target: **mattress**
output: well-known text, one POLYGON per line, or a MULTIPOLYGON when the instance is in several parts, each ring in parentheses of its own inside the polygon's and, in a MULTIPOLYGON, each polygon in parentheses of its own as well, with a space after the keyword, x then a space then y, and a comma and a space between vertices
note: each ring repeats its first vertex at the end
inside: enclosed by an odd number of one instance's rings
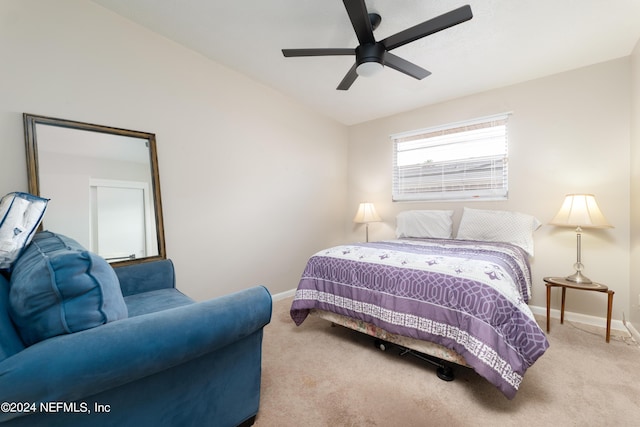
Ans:
POLYGON ((463 366, 469 367, 463 357, 454 351, 436 343, 412 338, 396 334, 391 333, 370 323, 327 311, 315 309, 311 309, 310 314, 344 327, 354 330, 387 342, 431 356, 435 357, 441 360, 463 366))

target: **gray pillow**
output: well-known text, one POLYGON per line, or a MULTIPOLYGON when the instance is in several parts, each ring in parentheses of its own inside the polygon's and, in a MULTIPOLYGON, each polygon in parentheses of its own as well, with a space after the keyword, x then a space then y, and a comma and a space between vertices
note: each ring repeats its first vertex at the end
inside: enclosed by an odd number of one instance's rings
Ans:
POLYGON ((6 195, 0 200, 0 269, 6 270, 10 270, 14 262, 20 255, 23 250, 29 243, 32 238, 35 231, 42 220, 48 203, 48 199, 21 192, 14 192, 6 195))

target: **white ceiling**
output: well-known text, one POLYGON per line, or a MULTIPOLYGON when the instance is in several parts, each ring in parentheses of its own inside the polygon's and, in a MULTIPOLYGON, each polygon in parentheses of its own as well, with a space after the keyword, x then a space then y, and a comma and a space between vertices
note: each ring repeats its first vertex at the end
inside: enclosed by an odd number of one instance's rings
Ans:
POLYGON ((629 55, 640 38, 640 0, 366 0, 368 10, 382 15, 382 23, 374 34, 378 40, 466 4, 471 6, 474 16, 472 20, 393 50, 395 54, 432 72, 431 76, 419 81, 386 67, 382 74, 369 78, 359 77, 348 91, 337 91, 336 87, 354 62, 352 56, 326 57, 283 58, 281 48, 357 47, 358 42, 341 0, 93 0, 94 2, 293 98, 326 115, 348 125, 359 123, 447 100, 629 55))

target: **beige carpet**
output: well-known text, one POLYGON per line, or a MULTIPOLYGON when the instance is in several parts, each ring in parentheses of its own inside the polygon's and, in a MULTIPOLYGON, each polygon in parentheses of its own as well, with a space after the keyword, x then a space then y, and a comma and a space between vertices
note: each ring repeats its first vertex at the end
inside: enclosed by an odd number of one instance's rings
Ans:
POLYGON ((289 317, 290 298, 275 302, 272 321, 265 329, 263 345, 263 370, 260 409, 255 425, 259 427, 310 426, 548 426, 640 426, 640 347, 629 338, 613 336, 610 344, 605 344, 604 331, 590 331, 578 324, 551 322, 550 348, 527 372, 517 396, 509 401, 493 386, 471 370, 459 367, 455 370, 456 381, 446 383, 436 377, 435 368, 411 356, 399 357, 396 349, 385 352, 376 349, 371 338, 341 327, 332 327, 329 322, 310 316, 300 327, 296 327, 289 317))

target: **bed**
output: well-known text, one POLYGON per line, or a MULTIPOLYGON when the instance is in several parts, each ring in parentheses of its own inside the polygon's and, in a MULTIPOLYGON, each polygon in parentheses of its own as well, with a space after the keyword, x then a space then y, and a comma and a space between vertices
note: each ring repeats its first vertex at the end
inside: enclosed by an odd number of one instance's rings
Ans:
MULTIPOLYGON (((298 285, 289 313, 299 327, 309 314, 314 314, 341 325, 450 362, 470 367, 495 386, 509 399, 514 398, 526 371, 548 349, 548 342, 527 304, 531 294, 531 276, 529 258, 533 251, 531 239, 524 239, 525 244, 513 238, 513 230, 506 232, 512 218, 501 216, 494 218, 496 211, 491 211, 489 217, 493 225, 487 225, 487 218, 477 219, 484 211, 470 212, 465 208, 456 240, 450 237, 449 223, 442 231, 434 232, 432 222, 427 223, 428 232, 397 233, 399 239, 341 245, 319 251, 309 259, 298 285), (471 230, 471 237, 482 237, 486 240, 466 238, 471 230)), ((520 213, 517 221, 530 235, 539 225, 534 222, 521 221, 520 213)), ((452 215, 448 211, 440 216, 452 215)))

